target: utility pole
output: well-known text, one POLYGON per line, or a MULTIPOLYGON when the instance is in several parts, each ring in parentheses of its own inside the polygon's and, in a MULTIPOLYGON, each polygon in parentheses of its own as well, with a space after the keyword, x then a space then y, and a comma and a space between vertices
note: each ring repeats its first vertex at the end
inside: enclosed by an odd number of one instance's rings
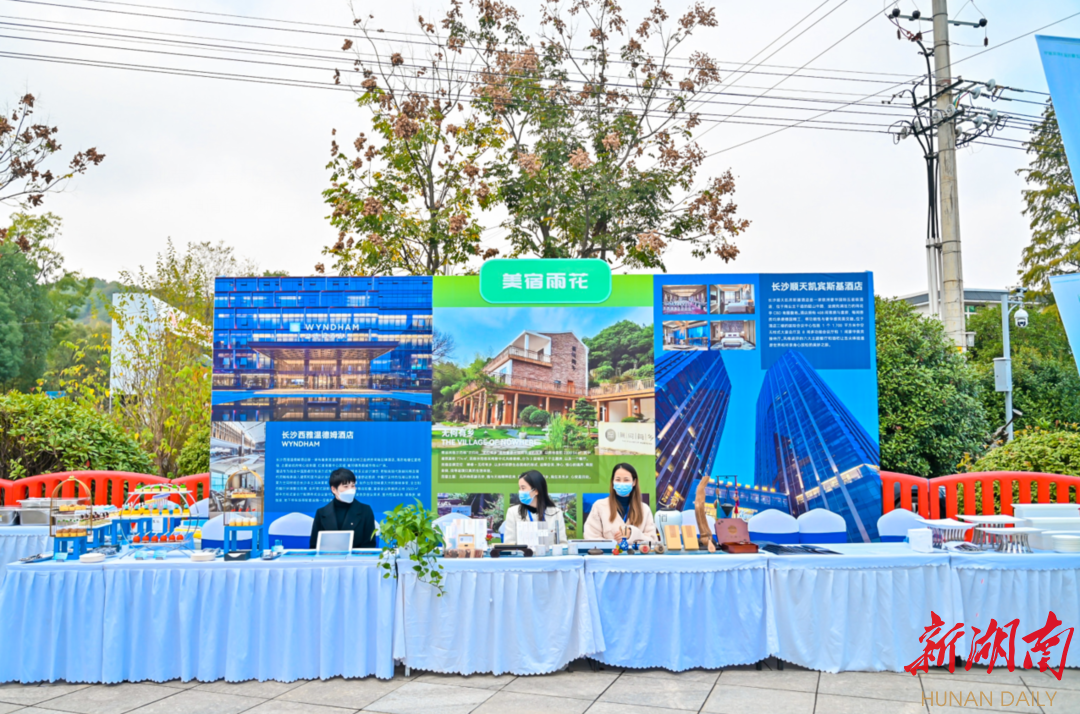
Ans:
MULTIPOLYGON (((962 351, 966 346, 966 334, 960 227, 959 220, 955 123, 945 122, 939 126, 940 204, 941 215, 942 281, 941 317, 947 334, 962 351)), ((946 0, 933 0, 933 51, 937 94, 936 107, 945 116, 951 116, 954 110, 952 93, 949 89, 952 82, 949 40, 949 20, 946 0)))
POLYGON ((1015 314, 1016 326, 1022 329, 1028 327, 1029 317, 1023 306, 1026 288, 1018 287, 1006 291, 1001 297, 1002 336, 1003 356, 994 360, 995 391, 1004 393, 1005 409, 1005 424, 1006 442, 1012 441, 1014 432, 1013 425, 1015 417, 1020 413, 1014 412, 1012 399, 1013 395, 1013 386, 1011 366, 1011 354, 1009 318, 1013 307, 1018 308, 1015 314), (1011 297, 1015 293, 1016 297, 1011 297))
POLYGON ((986 82, 965 80, 951 75, 949 25, 985 28, 989 21, 984 17, 977 22, 949 19, 947 12, 947 0, 933 0, 933 17, 925 19, 918 9, 906 16, 896 6, 885 16, 897 27, 897 39, 905 38, 917 44, 926 64, 926 77, 913 86, 894 95, 889 104, 901 97, 910 96, 914 117, 896 122, 891 128, 896 142, 913 136, 921 146, 926 163, 929 200, 926 239, 929 312, 942 320, 946 332, 961 351, 967 346, 959 218, 956 150, 1005 126, 1008 117, 995 110, 987 110, 973 103, 983 97, 995 102, 1009 88, 1000 86, 992 79, 986 82), (924 44, 922 32, 903 29, 898 21, 932 22, 933 42, 931 49, 924 44))

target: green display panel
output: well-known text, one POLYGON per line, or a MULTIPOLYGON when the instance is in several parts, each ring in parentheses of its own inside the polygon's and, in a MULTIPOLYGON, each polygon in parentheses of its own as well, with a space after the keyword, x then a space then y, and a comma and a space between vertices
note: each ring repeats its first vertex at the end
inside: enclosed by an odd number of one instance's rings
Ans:
POLYGON ((433 369, 432 496, 441 513, 456 511, 490 519, 495 531, 516 501, 519 475, 533 468, 545 475, 551 495, 566 514, 569 535, 579 535, 591 502, 607 495, 611 472, 617 463, 630 463, 638 471, 642 493, 655 505, 655 399, 652 376, 653 355, 652 276, 613 276, 601 261, 487 261, 480 276, 441 277, 434 282, 433 317, 438 340, 446 347, 433 369), (608 278, 604 293, 580 291, 574 299, 557 287, 541 302, 536 302, 547 286, 530 295, 527 287, 502 289, 502 275, 566 273, 581 264, 601 263, 603 270, 587 273, 586 290, 598 292, 608 278))

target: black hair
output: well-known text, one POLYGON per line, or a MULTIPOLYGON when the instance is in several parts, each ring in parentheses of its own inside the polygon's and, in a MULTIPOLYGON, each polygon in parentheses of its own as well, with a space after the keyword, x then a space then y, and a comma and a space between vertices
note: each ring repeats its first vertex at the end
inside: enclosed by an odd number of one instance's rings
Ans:
POLYGON ((529 486, 537 491, 537 495, 531 508, 523 503, 519 505, 519 517, 523 519, 528 518, 527 513, 534 507, 537 515, 537 520, 543 521, 547 509, 556 506, 549 496, 545 477, 537 470, 529 470, 520 475, 519 479, 524 479, 529 486))
POLYGON ((356 478, 353 472, 345 468, 337 468, 330 474, 329 483, 331 488, 338 488, 351 483, 356 484, 356 478))

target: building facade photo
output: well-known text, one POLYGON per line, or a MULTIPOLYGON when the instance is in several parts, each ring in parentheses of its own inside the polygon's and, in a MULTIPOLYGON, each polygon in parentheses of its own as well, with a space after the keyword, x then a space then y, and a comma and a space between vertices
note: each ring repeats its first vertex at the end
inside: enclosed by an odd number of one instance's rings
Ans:
POLYGON ((800 352, 789 351, 769 368, 760 392, 757 405, 757 446, 755 484, 787 494, 791 513, 796 516, 814 508, 823 508, 842 515, 847 523, 849 541, 868 541, 877 537, 876 522, 881 510, 881 481, 879 473, 879 446, 800 352))
POLYGON ((657 421, 656 483, 658 508, 680 510, 691 496, 691 486, 698 479, 711 477, 725 423, 732 386, 721 355, 715 352, 675 352, 663 354, 656 362, 655 390, 657 421))
POLYGON ((484 426, 517 426, 522 410, 529 406, 551 413, 567 414, 578 399, 588 397, 588 348, 573 332, 545 333, 525 330, 484 365, 483 372, 493 379, 486 383, 472 382, 456 392, 453 401, 454 409, 460 409, 468 424, 484 426))

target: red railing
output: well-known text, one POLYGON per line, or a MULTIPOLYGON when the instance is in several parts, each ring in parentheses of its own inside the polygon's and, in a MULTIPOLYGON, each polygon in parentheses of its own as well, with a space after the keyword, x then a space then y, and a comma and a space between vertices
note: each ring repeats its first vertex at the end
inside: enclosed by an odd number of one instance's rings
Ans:
POLYGON ((957 515, 989 515, 997 513, 1013 515, 1013 503, 1050 503, 1053 499, 1060 503, 1080 503, 1080 477, 1056 474, 1028 472, 979 472, 949 475, 930 479, 904 474, 882 471, 883 514, 894 509, 895 484, 900 483, 901 508, 915 510, 925 518, 951 518, 957 515), (912 489, 917 492, 917 508, 913 509, 912 489), (944 513, 942 513, 940 493, 944 489, 944 513))
MULTIPOLYGON (((122 506, 131 488, 136 486, 168 483, 186 485, 198 500, 209 496, 209 473, 188 476, 172 480, 152 475, 112 471, 76 471, 40 475, 12 481, 0 479, 0 499, 5 506, 15 506, 20 500, 37 497, 51 497, 58 484, 73 476, 89 487, 94 504, 122 506)), ((73 481, 61 487, 61 497, 69 498, 75 496, 77 486, 73 481)))
POLYGON ((917 512, 925 518, 930 518, 930 483, 926 478, 905 474, 885 471, 881 471, 883 502, 883 514, 893 510, 895 505, 895 483, 900 485, 901 508, 905 510, 913 510, 913 500, 912 491, 915 490, 917 494, 917 512))
POLYGON ((1080 488, 1080 477, 1054 474, 1026 472, 977 472, 933 478, 929 482, 934 496, 930 502, 930 513, 932 518, 953 517, 961 512, 965 515, 1013 514, 1014 485, 1018 493, 1018 503, 1051 503, 1051 485, 1055 485, 1056 501, 1060 503, 1078 502, 1076 495, 1080 488), (940 515, 939 499, 936 495, 941 486, 945 488, 945 516, 940 515), (961 495, 963 499, 963 510, 958 506, 961 495), (1032 496, 1033 485, 1036 491, 1034 500, 1032 496), (999 487, 995 494, 995 483, 999 487))

